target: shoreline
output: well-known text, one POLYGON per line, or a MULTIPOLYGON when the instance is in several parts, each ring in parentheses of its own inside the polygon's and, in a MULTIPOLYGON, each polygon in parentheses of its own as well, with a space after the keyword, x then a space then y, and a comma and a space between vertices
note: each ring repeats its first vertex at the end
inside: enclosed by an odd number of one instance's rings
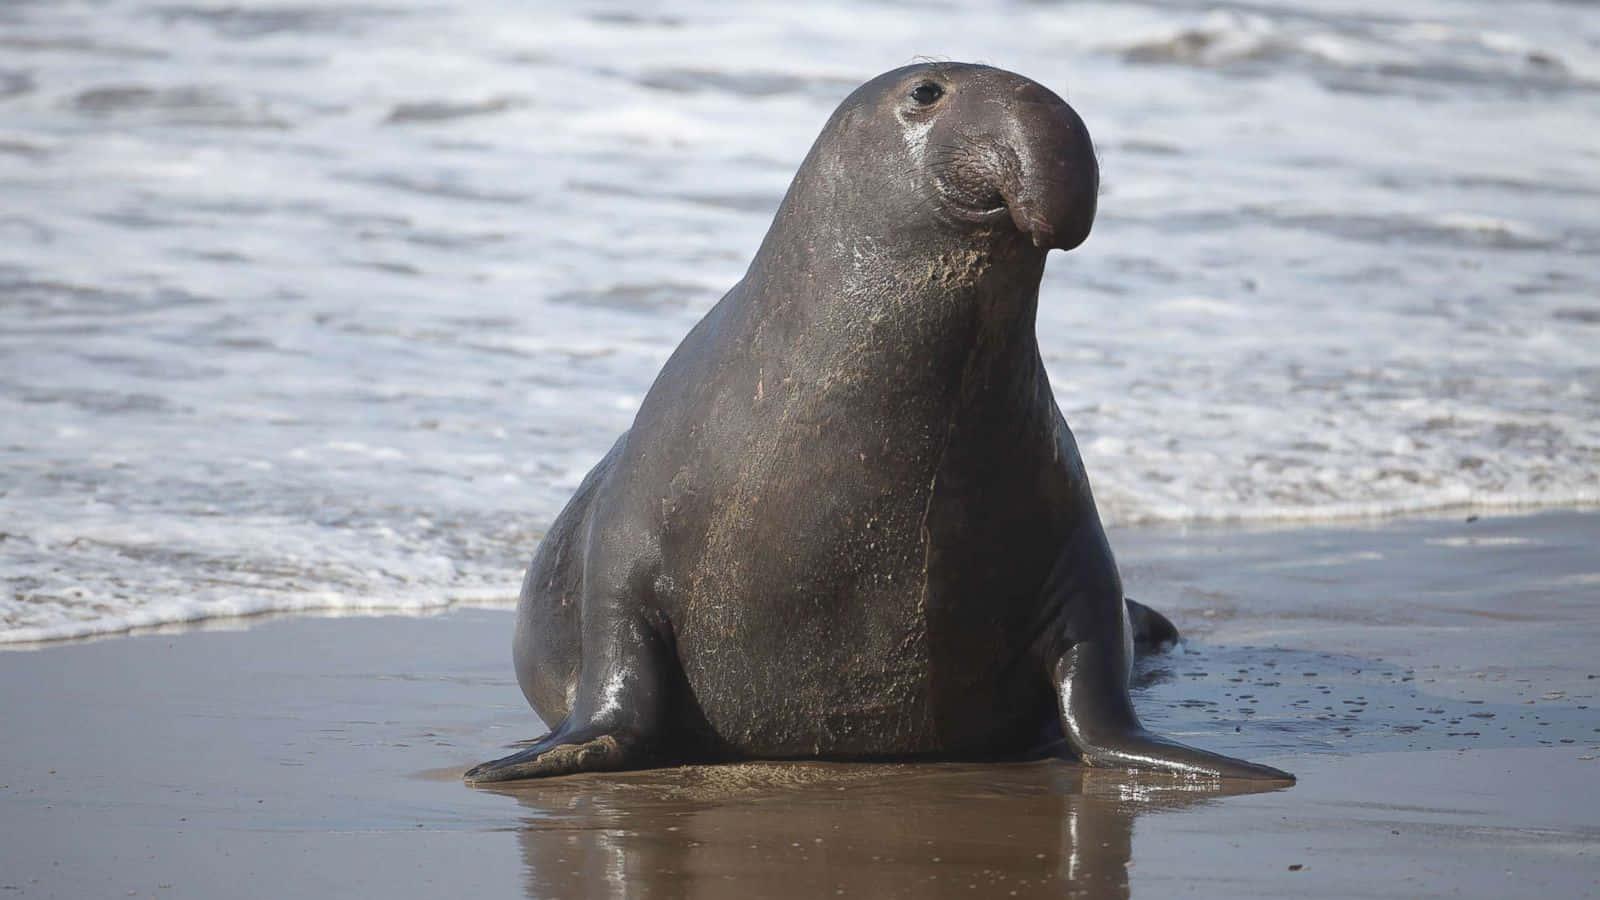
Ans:
MULTIPOLYGON (((1519 504, 1428 507, 1394 516, 1386 513, 1274 518, 1154 519, 1106 526, 1114 551, 1124 539, 1138 545, 1162 537, 1193 536, 1208 539, 1228 534, 1247 535, 1251 534, 1365 531, 1388 527, 1423 527, 1459 522, 1470 524, 1483 520, 1600 515, 1600 498, 1556 506, 1519 504)), ((198 615, 191 618, 148 624, 115 625, 103 630, 26 640, 11 640, 0 633, 0 652, 37 650, 108 639, 248 629, 258 623, 286 618, 330 619, 397 616, 431 618, 462 610, 515 610, 518 578, 508 578, 504 591, 479 587, 467 595, 449 597, 434 604, 407 603, 390 605, 367 600, 342 605, 308 606, 290 609, 267 609, 237 614, 198 615)), ((536 538, 525 555, 531 557, 537 542, 536 538)))
POLYGON ((459 772, 540 730, 511 673, 509 610, 458 609, 432 616, 258 617, 243 627, 54 642, 0 657, 0 887, 9 896, 267 897, 287 892, 425 897, 448 891, 551 897, 619 893, 644 896, 1034 896, 1086 890, 1102 895, 1406 897, 1600 894, 1600 616, 1600 514, 1565 511, 1515 517, 1373 523, 1366 527, 1112 529, 1128 593, 1173 618, 1187 641, 1137 666, 1134 703, 1148 727, 1210 749, 1283 767, 1301 779, 1289 789, 1243 794, 1155 777, 1088 770, 1066 761, 1020 764, 745 764, 578 777, 488 791, 464 787, 459 772))

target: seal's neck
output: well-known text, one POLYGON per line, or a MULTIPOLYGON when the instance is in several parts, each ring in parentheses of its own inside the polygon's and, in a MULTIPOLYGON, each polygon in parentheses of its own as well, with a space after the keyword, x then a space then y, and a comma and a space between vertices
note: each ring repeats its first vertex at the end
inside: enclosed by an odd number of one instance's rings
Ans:
POLYGON ((995 351, 994 365, 1024 362, 1017 355, 1036 355, 1034 327, 1045 253, 1008 226, 977 231, 939 225, 912 230, 869 219, 840 221, 835 211, 801 210, 787 199, 741 285, 741 300, 752 320, 814 350, 826 341, 841 352, 872 353, 890 362, 902 356, 906 364, 945 368, 967 360, 981 337, 982 349, 995 351))

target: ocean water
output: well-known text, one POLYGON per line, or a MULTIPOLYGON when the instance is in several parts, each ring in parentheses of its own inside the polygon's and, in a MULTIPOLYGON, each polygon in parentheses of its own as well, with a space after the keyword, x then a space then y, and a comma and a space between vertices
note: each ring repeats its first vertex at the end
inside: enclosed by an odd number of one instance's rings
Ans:
POLYGON ((506 4, 494 0, 342 2, 7 0, 0 14, 0 641, 12 644, 267 611, 435 610, 457 604, 509 604, 540 533, 631 417, 655 373, 687 328, 741 275, 800 159, 833 106, 861 80, 924 56, 988 62, 1032 76, 1070 99, 1096 136, 1104 185, 1096 231, 1082 249, 1052 258, 1042 293, 1038 334, 1060 403, 1079 438, 1106 519, 1117 523, 1241 520, 1261 522, 1597 505, 1600 496, 1600 19, 1588 3, 1484 0, 924 4, 506 4))

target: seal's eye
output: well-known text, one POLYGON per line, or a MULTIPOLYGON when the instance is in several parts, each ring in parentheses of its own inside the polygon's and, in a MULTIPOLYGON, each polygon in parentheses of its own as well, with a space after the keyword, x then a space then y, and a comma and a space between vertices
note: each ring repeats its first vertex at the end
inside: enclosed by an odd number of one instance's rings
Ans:
POLYGON ((932 82, 922 82, 910 91, 910 98, 920 105, 925 106, 932 105, 944 95, 944 90, 939 84, 932 82))

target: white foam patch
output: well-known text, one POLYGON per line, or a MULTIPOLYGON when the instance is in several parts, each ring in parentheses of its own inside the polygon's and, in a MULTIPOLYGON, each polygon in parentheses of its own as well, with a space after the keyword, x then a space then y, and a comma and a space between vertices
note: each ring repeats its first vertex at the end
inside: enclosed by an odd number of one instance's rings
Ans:
MULTIPOLYGON (((366 615, 433 615, 456 609, 513 609, 516 599, 498 592, 484 591, 446 599, 417 597, 385 601, 325 592, 310 592, 252 597, 209 598, 199 597, 186 602, 152 602, 125 611, 99 615, 91 619, 76 618, 65 612, 55 617, 37 616, 42 622, 8 627, 0 636, 0 642, 23 649, 30 645, 117 634, 156 632, 174 627, 254 618, 274 614, 313 614, 332 617, 366 615)), ((106 598, 87 598, 87 602, 103 603, 106 598)))
POLYGON ((1356 552, 1290 559, 1277 562, 1255 564, 1253 568, 1264 571, 1283 570, 1294 570, 1312 568, 1344 567, 1359 562, 1380 560, 1384 558, 1383 554, 1373 551, 1356 551, 1356 552))
POLYGON ((1436 538, 1428 539, 1426 543, 1437 546, 1466 548, 1505 547, 1526 545, 1532 543, 1529 539, 1513 536, 1459 536, 1455 537, 1436 538))

